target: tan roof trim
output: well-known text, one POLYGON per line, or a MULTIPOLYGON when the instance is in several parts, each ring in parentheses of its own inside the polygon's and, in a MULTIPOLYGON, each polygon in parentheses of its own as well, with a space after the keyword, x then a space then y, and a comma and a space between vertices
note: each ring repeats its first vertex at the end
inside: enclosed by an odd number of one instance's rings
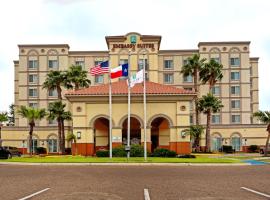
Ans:
POLYGON ((51 48, 49 47, 54 48, 59 48, 64 47, 69 49, 70 48, 68 44, 19 44, 18 46, 19 48, 28 47, 36 47, 51 48))
POLYGON ((184 50, 178 49, 174 49, 176 50, 159 50, 159 53, 175 53, 179 52, 180 53, 197 53, 200 51, 197 49, 182 49, 184 50))
POLYGON ((250 41, 224 41, 222 42, 200 42, 198 43, 198 47, 202 45, 226 45, 235 44, 233 45, 238 44, 245 44, 249 45, 250 43, 250 41))
POLYGON ((94 54, 92 55, 99 54, 107 54, 105 55, 109 56, 109 51, 104 51, 106 50, 102 51, 69 51, 69 55, 72 55, 70 56, 75 55, 83 55, 94 54))
POLYGON ((250 57, 250 60, 253 61, 258 61, 259 59, 259 57, 250 57))
POLYGON ((15 64, 19 64, 19 60, 14 60, 13 63, 15 64))

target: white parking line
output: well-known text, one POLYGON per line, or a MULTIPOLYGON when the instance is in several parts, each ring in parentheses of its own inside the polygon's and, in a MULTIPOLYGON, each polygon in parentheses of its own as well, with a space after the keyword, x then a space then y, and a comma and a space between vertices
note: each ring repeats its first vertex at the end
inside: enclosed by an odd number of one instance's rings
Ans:
POLYGON ((148 189, 144 189, 144 199, 146 200, 150 200, 150 197, 148 189))
POLYGON ((245 187, 241 187, 241 189, 248 190, 246 191, 252 192, 259 195, 270 198, 270 195, 259 192, 245 187))
POLYGON ((37 195, 50 189, 51 188, 47 188, 42 190, 27 196, 19 199, 20 200, 26 200, 32 198, 32 197, 37 195))

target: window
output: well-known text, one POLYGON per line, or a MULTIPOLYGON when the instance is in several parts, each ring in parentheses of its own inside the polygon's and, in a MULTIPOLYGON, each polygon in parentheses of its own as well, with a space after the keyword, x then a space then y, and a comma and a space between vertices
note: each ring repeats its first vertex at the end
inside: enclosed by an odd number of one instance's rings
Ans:
POLYGON ((29 97, 37 97, 37 89, 33 88, 30 88, 29 91, 29 97))
POLYGON ((37 69, 38 65, 38 61, 36 60, 29 60, 28 63, 28 68, 31 69, 37 69))
POLYGON ((234 109, 240 109, 240 100, 232 100, 231 103, 231 108, 234 109))
POLYGON ((238 134, 234 134, 231 138, 231 145, 235 151, 240 151, 241 149, 241 138, 238 134))
POLYGON ((144 62, 143 64, 144 60, 145 60, 145 70, 148 70, 148 60, 147 59, 139 59, 138 67, 138 71, 139 70, 143 69, 143 66, 144 62))
POLYGON ((220 63, 220 58, 218 57, 214 57, 216 58, 211 58, 211 60, 214 60, 218 63, 220 63))
POLYGON ((240 66, 240 60, 237 56, 236 58, 230 58, 230 62, 231 66, 240 66))
POLYGON ((104 81, 104 76, 102 75, 96 75, 95 78, 95 83, 103 83, 104 81))
POLYGON ((220 115, 212 115, 212 123, 215 124, 219 124, 220 122, 220 115))
POLYGON ((75 65, 77 66, 81 66, 81 69, 83 69, 85 65, 84 61, 75 61, 75 65))
POLYGON ((190 115, 190 124, 193 124, 194 123, 193 116, 194 115, 190 115))
POLYGON ((240 86, 231 86, 231 94, 234 95, 239 95, 240 93, 240 86))
POLYGON ((38 107, 38 103, 32 102, 30 102, 29 105, 29 107, 36 108, 38 107))
POLYGON ((94 61, 94 65, 96 66, 103 62, 104 61, 94 61))
POLYGON ((183 62, 183 66, 187 65, 188 63, 188 59, 184 59, 183 62))
POLYGON ((234 123, 240 123, 240 115, 232 115, 231 118, 231 122, 234 123))
POLYGON ((214 95, 218 95, 216 96, 220 95, 220 86, 216 86, 212 87, 212 94, 214 95))
POLYGON ((120 59, 119 64, 120 65, 127 64, 128 63, 128 59, 120 59))
POLYGON ((55 118, 54 120, 50 120, 48 121, 49 125, 56 125, 57 124, 57 120, 55 118))
POLYGON ((52 90, 49 90, 49 92, 48 96, 51 97, 57 97, 58 96, 57 91, 56 89, 52 90))
POLYGON ((48 150, 50 153, 54 153, 57 152, 57 139, 48 139, 48 150))
POLYGON ((240 72, 231 72, 231 80, 234 80, 232 81, 236 80, 240 80, 240 72))
POLYGON ((57 69, 58 67, 58 61, 56 60, 49 60, 48 65, 49 69, 57 69))
POLYGON ((29 83, 37 83, 38 81, 38 76, 35 74, 30 74, 28 78, 29 83))
POLYGON ((191 74, 187 76, 183 76, 183 82, 189 82, 187 83, 193 82, 193 76, 191 74))
POLYGON ((164 69, 173 69, 173 60, 164 60, 164 69))
POLYGON ((189 103, 190 111, 193 111, 193 101, 190 101, 189 103))
POLYGON ((164 74, 164 83, 171 84, 173 83, 173 74, 164 74))

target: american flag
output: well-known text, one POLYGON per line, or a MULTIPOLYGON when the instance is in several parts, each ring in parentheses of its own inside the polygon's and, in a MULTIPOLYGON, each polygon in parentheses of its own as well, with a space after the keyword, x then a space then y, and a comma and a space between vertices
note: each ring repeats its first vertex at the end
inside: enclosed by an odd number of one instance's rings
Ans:
POLYGON ((92 67, 90 70, 90 74, 93 76, 106 73, 109 73, 109 62, 107 61, 103 61, 105 62, 102 62, 96 66, 92 67))

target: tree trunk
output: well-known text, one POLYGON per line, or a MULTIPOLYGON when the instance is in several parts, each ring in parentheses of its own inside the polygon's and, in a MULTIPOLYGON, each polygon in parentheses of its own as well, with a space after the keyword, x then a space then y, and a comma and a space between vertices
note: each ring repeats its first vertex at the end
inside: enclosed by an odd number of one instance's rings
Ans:
POLYGON ((210 139, 211 141, 210 134, 211 119, 211 114, 210 109, 207 113, 207 120, 206 135, 206 152, 210 152, 210 141, 211 143, 210 139))
POLYGON ((59 154, 62 154, 62 148, 61 144, 62 144, 61 129, 61 120, 59 119, 57 119, 58 125, 58 141, 59 139, 58 144, 59 154))
POLYGON ((75 91, 78 90, 79 90, 79 83, 75 83, 75 91))
POLYGON ((61 133, 62 141, 61 146, 62 150, 62 154, 65 154, 65 132, 64 121, 62 118, 61 123, 61 133))
POLYGON ((194 87, 196 95, 195 98, 195 114, 196 120, 195 118, 196 122, 196 125, 199 125, 199 116, 198 105, 197 105, 199 93, 198 80, 198 71, 196 68, 194 71, 194 87))
POLYGON ((29 133, 29 145, 30 153, 30 157, 32 157, 33 153, 33 144, 32 137, 33 133, 34 123, 32 122, 29 123, 30 128, 29 133))
POLYGON ((264 152, 264 156, 266 157, 268 153, 268 149, 270 136, 270 123, 267 128, 268 133, 268 137, 267 138, 264 152))
POLYGON ((60 86, 58 86, 57 89, 58 100, 60 100, 61 102, 62 98, 62 90, 60 86))

